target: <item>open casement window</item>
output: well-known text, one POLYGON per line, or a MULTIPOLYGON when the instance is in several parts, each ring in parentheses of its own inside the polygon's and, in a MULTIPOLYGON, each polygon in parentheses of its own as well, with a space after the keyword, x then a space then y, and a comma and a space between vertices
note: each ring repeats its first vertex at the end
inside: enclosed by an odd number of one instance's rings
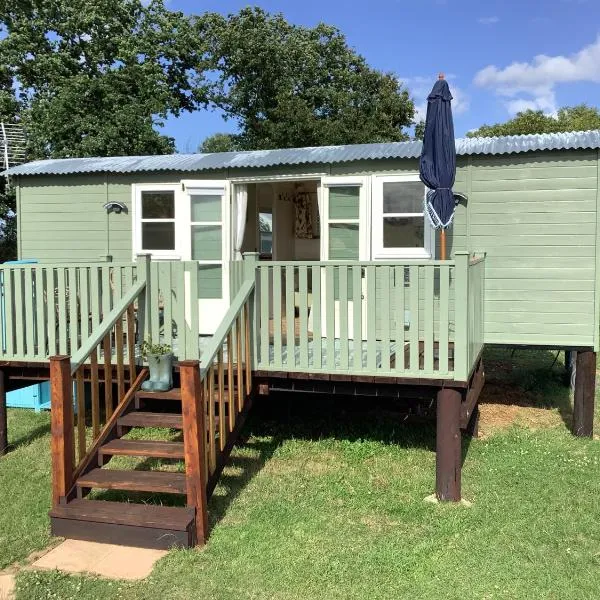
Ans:
POLYGON ((427 189, 419 179, 418 174, 412 175, 380 176, 374 177, 372 202, 373 222, 372 250, 374 259, 409 258, 430 258, 433 254, 434 231, 424 213, 424 202, 427 189))
POLYGON ((140 185, 134 187, 135 222, 134 227, 134 254, 141 253, 151 253, 154 259, 175 259, 180 258, 181 249, 177 237, 178 204, 177 199, 179 187, 174 185, 140 185))

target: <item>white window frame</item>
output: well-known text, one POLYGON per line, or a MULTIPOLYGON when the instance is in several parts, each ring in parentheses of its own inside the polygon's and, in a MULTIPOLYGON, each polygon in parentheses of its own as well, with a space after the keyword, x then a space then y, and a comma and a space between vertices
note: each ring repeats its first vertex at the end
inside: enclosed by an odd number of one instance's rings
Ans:
POLYGON ((179 232, 179 223, 181 219, 181 185, 177 183, 175 184, 168 184, 133 184, 132 189, 132 225, 133 241, 132 245, 133 253, 133 259, 139 254, 151 254, 153 260, 180 260, 183 249, 179 232), (155 250, 142 248, 142 223, 145 222, 174 222, 175 226, 175 248, 172 250, 155 250), (142 209, 141 203, 142 201, 142 192, 163 192, 171 190, 174 194, 174 219, 141 219, 142 209))
POLYGON ((321 178, 321 183, 319 189, 321 199, 319 203, 322 210, 320 217, 321 231, 321 260, 330 260, 329 253, 329 224, 356 224, 359 228, 359 256, 357 260, 368 260, 368 236, 369 232, 367 199, 369 195, 369 176, 330 176, 321 178), (357 187, 359 191, 359 218, 347 219, 330 219, 329 215, 330 189, 337 187, 357 187))
MULTIPOLYGON (((424 210, 418 213, 383 213, 383 187, 385 183, 420 182, 419 173, 398 175, 376 175, 373 179, 372 211, 373 215, 372 232, 372 251, 373 259, 394 259, 399 258, 416 259, 421 258, 430 259, 434 256, 435 244, 435 231, 429 222, 424 210), (384 217, 389 218, 399 218, 422 217, 424 221, 424 247, 412 248, 383 248, 383 221, 384 217)), ((424 202, 427 189, 423 183, 424 192, 423 197, 424 202)))

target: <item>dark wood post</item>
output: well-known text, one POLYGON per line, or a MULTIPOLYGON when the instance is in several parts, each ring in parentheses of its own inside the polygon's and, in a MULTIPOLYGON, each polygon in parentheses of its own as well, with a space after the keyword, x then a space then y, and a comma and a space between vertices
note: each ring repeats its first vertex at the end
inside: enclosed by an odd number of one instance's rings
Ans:
POLYGON ((461 501, 461 464, 462 456, 460 423, 461 393, 455 389, 443 388, 437 394, 437 421, 436 444, 436 496, 441 501, 461 501))
POLYGON ((0 456, 4 455, 7 452, 8 446, 7 415, 6 390, 7 379, 4 371, 0 370, 0 456))
POLYGON ((207 481, 205 457, 206 449, 206 437, 204 397, 200 379, 200 363, 196 360, 188 360, 179 362, 180 372, 183 423, 187 497, 187 505, 195 508, 195 518, 196 540, 198 544, 204 544, 208 536, 208 516, 206 486, 207 481))
POLYGON ((66 356, 56 356, 50 358, 51 410, 51 452, 52 474, 52 506, 58 505, 71 489, 74 466, 74 431, 72 385, 70 357, 66 356))
POLYGON ((592 351, 578 351, 576 357, 576 367, 574 397, 573 426, 573 434, 582 437, 593 437, 594 404, 595 398, 596 358, 596 353, 592 351))

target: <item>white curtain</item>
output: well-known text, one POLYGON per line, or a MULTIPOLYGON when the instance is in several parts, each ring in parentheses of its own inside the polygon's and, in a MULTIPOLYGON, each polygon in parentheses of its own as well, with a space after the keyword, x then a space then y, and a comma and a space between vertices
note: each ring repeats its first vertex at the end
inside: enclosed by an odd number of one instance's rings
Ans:
POLYGON ((248 195, 248 186, 245 184, 235 184, 234 204, 235 202, 234 211, 235 217, 234 240, 235 259, 238 260, 242 258, 241 250, 244 238, 247 211, 248 195))

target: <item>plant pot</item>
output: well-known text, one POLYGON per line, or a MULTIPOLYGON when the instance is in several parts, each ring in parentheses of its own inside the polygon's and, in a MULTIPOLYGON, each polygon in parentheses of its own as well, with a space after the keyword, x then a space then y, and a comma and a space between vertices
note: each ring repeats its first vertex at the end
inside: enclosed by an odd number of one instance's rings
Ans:
POLYGON ((142 390, 147 391, 163 392, 170 390, 173 386, 172 374, 173 368, 173 353, 159 355, 157 354, 148 354, 147 357, 148 366, 150 373, 149 379, 142 384, 142 390))

